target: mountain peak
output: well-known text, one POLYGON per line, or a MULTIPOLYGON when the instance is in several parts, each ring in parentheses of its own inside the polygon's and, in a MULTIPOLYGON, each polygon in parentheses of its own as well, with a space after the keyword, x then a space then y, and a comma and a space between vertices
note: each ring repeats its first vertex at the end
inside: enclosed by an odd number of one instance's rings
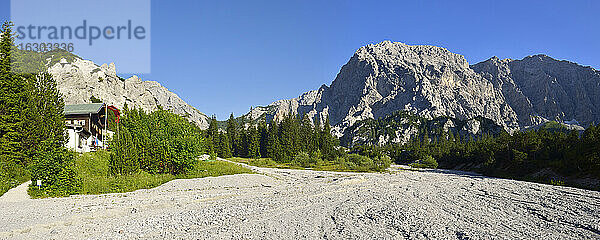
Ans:
POLYGON ((49 67, 48 71, 57 82, 57 88, 63 95, 66 104, 74 104, 89 103, 92 96, 101 100, 108 104, 122 109, 126 103, 129 107, 141 108, 146 111, 152 111, 161 106, 165 109, 182 116, 195 123, 201 128, 208 128, 208 117, 193 107, 186 103, 174 93, 170 91, 159 83, 154 81, 144 81, 135 75, 127 79, 123 79, 117 76, 114 63, 99 66, 91 61, 73 57, 72 61, 58 61, 53 65, 49 67))

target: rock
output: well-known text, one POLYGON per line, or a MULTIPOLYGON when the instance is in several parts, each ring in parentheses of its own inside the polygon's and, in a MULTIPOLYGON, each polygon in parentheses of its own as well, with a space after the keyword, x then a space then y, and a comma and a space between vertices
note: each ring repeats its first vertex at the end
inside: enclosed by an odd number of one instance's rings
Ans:
POLYGON ((159 83, 154 81, 144 81, 137 76, 133 76, 127 79, 121 79, 116 74, 116 68, 114 63, 99 66, 91 61, 78 58, 74 58, 72 62, 61 61, 49 67, 48 71, 54 78, 57 81, 58 89, 63 95, 66 104, 73 104, 90 103, 90 97, 93 96, 101 100, 110 105, 113 105, 120 109, 124 109, 125 103, 130 108, 139 108, 149 111, 156 110, 159 105, 164 109, 169 110, 176 114, 183 116, 203 129, 208 128, 208 122, 209 118, 201 112, 185 102, 174 93, 170 91, 159 83))
POLYGON ((518 60, 492 58, 486 61, 476 64, 472 68, 486 78, 493 82, 496 87, 502 91, 506 99, 518 116, 521 127, 534 126, 549 120, 554 120, 560 122, 576 122, 582 126, 600 122, 600 71, 568 61, 560 61, 545 55, 534 55, 518 60))
MULTIPOLYGON (((544 55, 529 56, 521 60, 501 59, 494 57, 486 61, 470 66, 463 56, 453 53, 441 47, 429 46, 414 46, 386 41, 380 43, 361 47, 342 68, 330 86, 323 85, 317 90, 309 91, 296 98, 277 101, 265 107, 255 107, 246 117, 254 120, 264 116, 269 120, 279 121, 287 114, 306 114, 317 122, 322 123, 329 117, 333 133, 340 138, 347 128, 365 119, 379 119, 401 110, 411 111, 421 117, 432 119, 440 116, 453 118, 464 121, 480 117, 489 119, 509 132, 534 126, 553 120, 560 122, 567 121, 580 123, 583 127, 600 120, 600 72, 590 67, 584 67, 568 61, 559 61, 544 55)), ((477 123, 473 122, 464 130, 475 134, 478 130, 477 123)), ((398 136, 397 141, 404 142, 403 137, 398 136)))
POLYGON ((328 116, 333 127, 333 134, 341 136, 345 129, 361 120, 384 117, 400 110, 412 111, 423 117, 432 118, 444 116, 465 120, 481 116, 492 120, 510 132, 518 129, 517 115, 506 102, 502 93, 487 79, 473 71, 463 56, 452 53, 443 48, 432 46, 414 46, 386 41, 378 44, 361 47, 342 68, 330 87, 324 85, 317 90, 304 93, 298 98, 277 101, 266 107, 256 107, 249 116, 254 117, 261 114, 267 114, 267 119, 279 119, 290 111, 296 114, 307 114, 321 124, 328 116))

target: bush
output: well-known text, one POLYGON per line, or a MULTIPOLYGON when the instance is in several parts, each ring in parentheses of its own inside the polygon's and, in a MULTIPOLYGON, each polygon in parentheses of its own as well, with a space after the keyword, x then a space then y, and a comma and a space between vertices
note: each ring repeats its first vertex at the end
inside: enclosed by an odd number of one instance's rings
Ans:
POLYGON ((316 151, 309 154, 305 152, 299 152, 294 158, 292 162, 293 165, 299 166, 304 168, 313 167, 319 164, 322 160, 320 151, 316 151))
POLYGON ((372 170, 377 171, 383 171, 391 166, 391 159, 389 156, 385 155, 381 155, 374 158, 373 159, 373 166, 372 170))
POLYGON ((59 147, 55 144, 44 142, 46 143, 42 143, 41 150, 34 158, 30 173, 31 173, 32 184, 29 188, 29 194, 33 197, 55 197, 68 196, 73 194, 77 194, 81 186, 80 179, 77 178, 73 153, 61 146, 59 147), (38 187, 36 184, 38 179, 43 183, 38 187))
POLYGON ((365 171, 365 172, 370 170, 373 169, 374 164, 372 159, 368 157, 356 154, 350 154, 347 156, 348 168, 350 169, 360 171, 365 171))
POLYGON ((114 138, 111 145, 112 153, 109 166, 113 174, 133 174, 142 171, 152 174, 166 173, 175 175, 184 173, 192 168, 196 162, 196 157, 202 154, 205 150, 205 142, 201 136, 199 128, 180 116, 159 108, 158 110, 148 114, 141 110, 130 110, 125 109, 124 116, 121 120, 118 133, 114 138))
POLYGON ((438 167, 438 164, 434 157, 427 155, 426 156, 419 160, 413 163, 409 164, 411 167, 420 168, 432 168, 434 169, 438 167))

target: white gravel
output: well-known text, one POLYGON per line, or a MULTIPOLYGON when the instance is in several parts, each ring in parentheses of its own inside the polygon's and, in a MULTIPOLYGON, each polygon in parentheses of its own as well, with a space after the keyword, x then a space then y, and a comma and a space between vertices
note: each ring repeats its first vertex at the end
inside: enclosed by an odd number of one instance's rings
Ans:
POLYGON ((9 202, 0 202, 0 239, 14 239, 290 239, 519 239, 600 239, 600 192, 479 176, 461 172, 445 171, 418 172, 393 170, 389 173, 379 174, 340 173, 260 168, 251 167, 262 174, 247 174, 186 180, 175 180, 156 188, 121 194, 111 194, 50 199, 25 199, 9 202))

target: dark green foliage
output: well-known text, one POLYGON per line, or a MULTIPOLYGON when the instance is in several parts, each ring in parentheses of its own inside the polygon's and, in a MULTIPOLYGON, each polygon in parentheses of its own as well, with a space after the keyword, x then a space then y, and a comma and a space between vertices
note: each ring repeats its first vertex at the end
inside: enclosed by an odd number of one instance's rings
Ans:
POLYGON ((256 127, 250 127, 249 129, 249 133, 247 134, 248 148, 248 157, 253 158, 255 159, 260 158, 260 137, 261 137, 256 127))
POLYGON ((420 159, 415 162, 410 164, 411 167, 422 168, 432 168, 434 169, 438 167, 438 163, 437 162, 432 156, 428 155, 427 155, 420 159))
POLYGON ((232 113, 227 121, 226 126, 226 133, 228 137, 230 150, 229 151, 233 157, 233 155, 238 155, 236 152, 236 142, 239 136, 237 123, 232 113))
POLYGON ((225 134, 220 132, 219 131, 217 139, 215 139, 215 148, 217 156, 218 156, 222 158, 228 158, 232 157, 230 144, 230 140, 228 139, 228 135, 225 134))
POLYGON ((350 170, 351 169, 352 169, 360 171, 366 171, 373 170, 375 167, 373 160, 369 157, 356 154, 349 154, 345 159, 346 164, 350 170))
POLYGON ((50 141, 44 141, 40 147, 40 151, 34 156, 31 171, 32 185, 29 189, 29 193, 34 197, 61 196, 67 196, 78 193, 80 187, 80 180, 76 178, 76 176, 73 153, 61 147, 56 147, 57 144, 50 141), (37 180, 41 180, 42 184, 41 187, 35 186, 37 180))
POLYGON ((294 157, 293 162, 292 160, 293 165, 299 166, 305 168, 313 167, 318 165, 322 160, 320 152, 316 151, 318 152, 313 152, 310 154, 306 152, 300 152, 294 157))
POLYGON ((10 189, 15 187, 22 183, 30 179, 28 171, 21 164, 17 164, 13 162, 6 158, 6 156, 0 155, 0 196, 10 189))
POLYGON ((184 118, 161 108, 149 114, 141 110, 135 109, 129 111, 126 107, 118 131, 110 145, 112 152, 110 163, 111 171, 115 174, 132 174, 141 170, 153 174, 161 173, 178 174, 184 173, 194 165, 197 157, 205 151, 205 143, 198 127, 194 125, 184 118))
POLYGON ((495 136, 490 135, 474 136, 462 139, 460 135, 446 134, 444 138, 428 139, 423 135, 415 136, 411 141, 404 145, 392 144, 381 147, 373 146, 362 146, 353 148, 352 151, 362 155, 371 156, 381 152, 392 157, 395 162, 401 164, 425 164, 432 168, 435 164, 426 164, 432 159, 436 160, 440 168, 465 170, 479 172, 490 176, 505 177, 549 183, 553 181, 563 181, 569 185, 569 178, 586 178, 590 177, 600 179, 600 127, 592 125, 581 134, 579 132, 544 128, 522 132, 516 132, 512 135, 502 132, 495 136))
MULTIPOLYGON (((230 147, 233 156, 244 158, 253 158, 252 163, 261 166, 275 166, 284 165, 290 167, 318 168, 320 169, 362 171, 382 171, 388 168, 392 159, 381 152, 363 157, 356 155, 348 156, 339 145, 338 139, 331 135, 331 127, 327 118, 323 127, 318 124, 313 125, 311 120, 306 114, 301 118, 291 114, 284 117, 280 122, 272 121, 267 125, 265 119, 251 122, 245 121, 243 117, 237 122, 231 114, 226 127, 227 131, 225 135, 234 138, 228 140, 234 145, 230 147)), ((217 124, 205 131, 208 139, 221 138, 217 132, 217 124)), ((221 143, 214 146, 217 153, 226 152, 227 145, 221 143)))
POLYGON ((398 111, 379 119, 366 119, 358 122, 346 129, 340 141, 343 146, 352 147, 364 145, 371 145, 380 146, 380 137, 387 139, 396 139, 404 136, 398 136, 398 133, 409 132, 413 130, 417 130, 419 137, 434 142, 450 139, 454 140, 455 135, 461 138, 466 138, 473 137, 478 138, 484 135, 497 135, 504 131, 502 127, 496 124, 491 120, 481 117, 477 117, 470 120, 480 122, 479 133, 473 134, 465 130, 469 121, 460 120, 455 118, 447 117, 439 117, 432 119, 427 119, 419 116, 409 111, 398 111))
POLYGON ((2 25, 2 38, 0 42, 0 113, 0 159, 2 166, 0 170, 0 184, 2 189, 24 181, 31 176, 34 180, 43 179, 42 189, 37 189, 36 194, 47 196, 65 196, 76 192, 78 183, 72 173, 72 156, 64 147, 64 121, 63 110, 64 104, 55 82, 51 75, 46 72, 46 56, 55 52, 38 53, 18 50, 13 46, 12 24, 7 22, 2 25))
POLYGON ((0 54, 2 57, 0 60, 0 154, 4 157, 6 162, 11 162, 11 164, 19 164, 24 165, 26 160, 26 155, 23 147, 23 140, 27 134, 24 130, 25 124, 25 109, 27 109, 27 92, 26 81, 19 75, 14 73, 12 63, 13 58, 12 49, 14 42, 14 37, 12 31, 12 23, 6 21, 2 26, 2 37, 0 41, 0 54))
POLYGON ((28 159, 34 158, 38 151, 42 151, 36 146, 43 141, 52 142, 56 148, 62 148, 64 144, 65 121, 63 113, 64 103, 61 95, 57 88, 57 84, 50 74, 44 71, 36 75, 29 75, 28 79, 27 92, 30 92, 27 103, 28 108, 24 110, 24 125, 23 130, 27 133, 24 137, 23 141, 24 149, 28 159))
POLYGON ((324 157, 325 158, 331 160, 335 158, 335 151, 334 146, 335 146, 339 145, 336 140, 338 140, 331 135, 331 128, 329 120, 328 116, 323 127, 323 130, 318 133, 319 143, 320 149, 324 157))
MULTIPOLYGON (((252 158, 270 158, 279 163, 288 163, 293 162, 298 153, 303 152, 312 154, 318 152, 321 160, 334 160, 339 153, 335 148, 338 144, 337 139, 331 135, 331 129, 328 120, 322 129, 320 125, 313 126, 311 119, 305 114, 303 118, 293 115, 289 115, 283 118, 279 123, 272 121, 267 125, 265 119, 253 122, 256 124, 247 123, 239 125, 246 122, 243 117, 237 122, 232 114, 227 122, 226 135, 234 139, 229 139, 230 143, 231 152, 233 156, 252 158)), ((206 133, 207 138, 210 139, 217 135, 217 127, 215 118, 213 127, 212 123, 206 133)), ((222 150, 214 150, 219 152, 222 150)))

